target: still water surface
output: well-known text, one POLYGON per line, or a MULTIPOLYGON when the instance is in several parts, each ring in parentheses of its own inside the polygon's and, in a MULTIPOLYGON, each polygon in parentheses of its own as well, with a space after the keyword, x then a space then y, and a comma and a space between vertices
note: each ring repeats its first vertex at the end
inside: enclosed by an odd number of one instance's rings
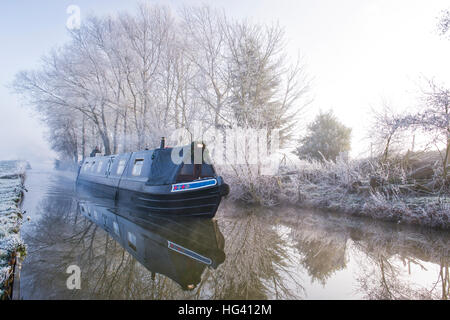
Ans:
POLYGON ((445 299, 449 297, 450 281, 449 269, 450 255, 450 232, 406 226, 337 214, 294 208, 267 209, 242 207, 226 201, 222 202, 215 219, 171 219, 164 217, 142 220, 142 213, 123 208, 116 208, 98 199, 80 199, 76 195, 73 181, 67 177, 48 172, 29 170, 27 176, 26 185, 28 189, 23 206, 31 220, 25 223, 21 233, 28 246, 28 254, 23 264, 18 288, 21 299, 295 299, 445 299), (66 271, 70 265, 78 265, 81 271, 81 290, 68 290, 66 283, 69 276, 66 271))

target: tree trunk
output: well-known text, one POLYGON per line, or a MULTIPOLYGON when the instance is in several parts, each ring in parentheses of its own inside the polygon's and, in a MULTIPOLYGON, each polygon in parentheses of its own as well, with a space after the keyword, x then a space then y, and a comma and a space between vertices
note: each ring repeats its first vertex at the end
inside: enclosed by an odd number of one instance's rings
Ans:
POLYGON ((386 162, 388 158, 388 154, 390 143, 392 136, 391 134, 387 139, 387 140, 384 152, 383 153, 383 162, 386 162))
POLYGON ((445 156, 443 162, 443 176, 445 182, 447 180, 448 170, 450 154, 450 138, 448 138, 447 143, 445 156))
POLYGON ((85 123, 85 117, 83 114, 82 121, 82 139, 81 144, 82 150, 82 160, 86 159, 85 158, 86 152, 86 140, 85 123))
POLYGON ((116 112, 116 116, 114 121, 113 136, 113 153, 116 154, 118 150, 117 151, 118 145, 117 136, 118 126, 119 116, 119 112, 116 112))
POLYGON ((127 123, 126 114, 124 115, 123 124, 123 152, 127 152, 128 151, 127 140, 127 123))
POLYGON ((103 143, 105 150, 104 154, 106 155, 110 155, 111 153, 110 140, 107 133, 106 133, 102 131, 100 132, 103 143))

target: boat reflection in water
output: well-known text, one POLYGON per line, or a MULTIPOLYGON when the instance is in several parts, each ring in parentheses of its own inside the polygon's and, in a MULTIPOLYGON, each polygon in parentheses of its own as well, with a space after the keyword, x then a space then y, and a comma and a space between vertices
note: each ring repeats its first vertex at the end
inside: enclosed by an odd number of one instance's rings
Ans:
POLYGON ((225 261, 224 244, 224 238, 219 229, 215 220, 194 218, 175 219, 168 217, 152 216, 145 212, 119 207, 109 207, 85 200, 78 200, 78 209, 80 213, 103 229, 129 253, 152 273, 151 278, 155 280, 155 274, 161 274, 168 277, 176 282, 185 290, 192 290, 200 283, 202 274, 207 267, 216 268, 225 261))

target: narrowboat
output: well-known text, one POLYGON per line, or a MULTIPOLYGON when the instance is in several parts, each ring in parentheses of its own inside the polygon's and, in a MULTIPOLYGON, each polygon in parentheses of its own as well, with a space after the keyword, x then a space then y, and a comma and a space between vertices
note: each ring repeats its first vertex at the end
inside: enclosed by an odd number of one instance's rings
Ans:
POLYGON ((225 241, 216 221, 212 219, 203 219, 175 218, 171 216, 156 215, 142 219, 138 217, 143 213, 134 209, 103 206, 94 201, 78 200, 78 210, 81 214, 104 230, 132 256, 151 272, 152 280, 157 273, 166 276, 179 284, 183 290, 192 290, 200 283, 203 272, 208 268, 216 269, 225 259, 224 247, 225 241))
POLYGON ((229 193, 229 187, 216 172, 209 159, 205 144, 200 142, 194 142, 187 146, 179 147, 165 147, 165 142, 163 137, 160 148, 115 155, 89 157, 84 160, 79 168, 76 182, 77 188, 85 189, 93 195, 115 200, 122 205, 134 207, 140 210, 144 210, 150 214, 165 214, 214 217, 222 198, 229 193))

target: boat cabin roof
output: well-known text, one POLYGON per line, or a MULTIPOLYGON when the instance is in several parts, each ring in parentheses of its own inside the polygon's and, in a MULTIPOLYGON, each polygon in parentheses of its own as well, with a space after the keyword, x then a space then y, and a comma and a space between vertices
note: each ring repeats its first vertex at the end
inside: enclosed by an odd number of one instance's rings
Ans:
MULTIPOLYGON (((194 163, 193 154, 197 151, 191 152, 189 149, 192 145, 180 147, 159 149, 145 150, 130 153, 118 154, 106 156, 89 157, 84 160, 80 170, 80 175, 86 175, 105 176, 113 178, 121 178, 124 176, 145 181, 150 185, 164 185, 179 182, 179 177, 183 175, 187 177, 194 171, 194 163)), ((215 173, 207 155, 203 145, 201 156, 200 170, 204 177, 214 177, 215 173)))

